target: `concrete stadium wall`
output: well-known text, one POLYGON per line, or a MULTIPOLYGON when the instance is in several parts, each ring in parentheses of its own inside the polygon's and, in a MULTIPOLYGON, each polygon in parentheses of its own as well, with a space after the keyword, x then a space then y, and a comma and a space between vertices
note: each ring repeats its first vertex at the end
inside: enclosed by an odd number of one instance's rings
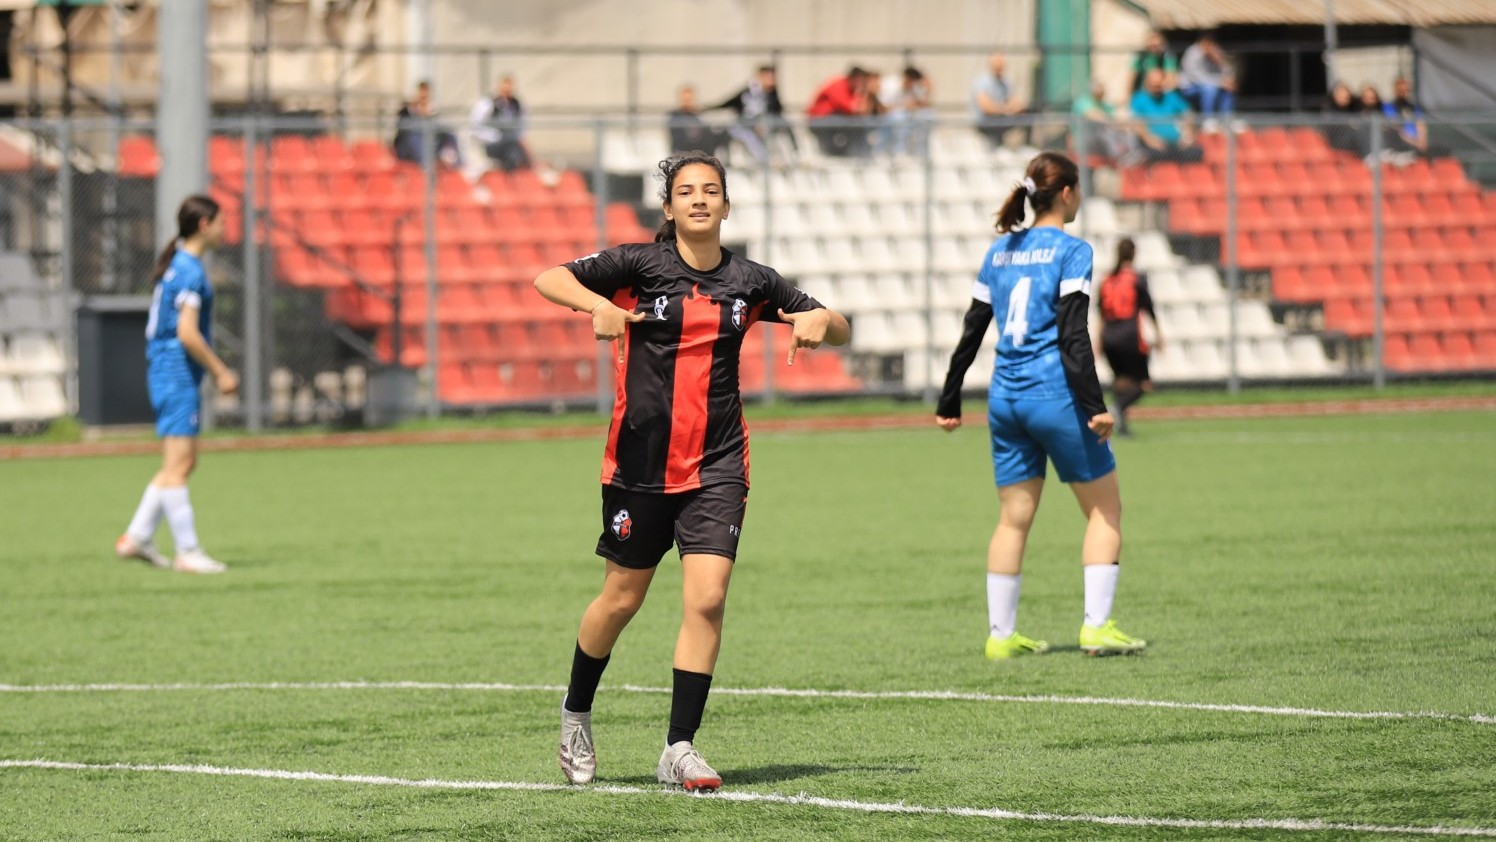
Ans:
MULTIPOLYGON (((643 58, 639 68, 639 101, 645 110, 669 110, 680 83, 694 82, 704 103, 724 98, 742 87, 757 65, 769 59, 772 46, 819 46, 830 54, 819 56, 784 56, 781 61, 781 94, 787 109, 800 111, 826 79, 855 63, 887 73, 899 72, 905 62, 897 49, 918 44, 971 47, 968 55, 915 55, 913 60, 933 78, 940 107, 955 111, 965 107, 970 79, 983 67, 986 51, 1000 47, 1011 54, 1009 76, 1020 92, 1030 91, 1033 65, 1023 57, 1035 40, 1035 0, 639 0, 530 0, 497 4, 487 0, 433 0, 436 43, 546 46, 603 45, 688 49, 694 54, 643 58)), ((605 100, 621 110, 627 101, 628 83, 624 61, 616 55, 581 52, 574 55, 510 55, 496 62, 489 73, 514 72, 523 98, 533 109, 548 110, 589 106, 605 100)), ((482 79, 475 59, 441 58, 432 69, 439 103, 448 111, 465 108, 493 83, 482 79)), ((420 71, 418 61, 407 66, 409 84, 420 71)))

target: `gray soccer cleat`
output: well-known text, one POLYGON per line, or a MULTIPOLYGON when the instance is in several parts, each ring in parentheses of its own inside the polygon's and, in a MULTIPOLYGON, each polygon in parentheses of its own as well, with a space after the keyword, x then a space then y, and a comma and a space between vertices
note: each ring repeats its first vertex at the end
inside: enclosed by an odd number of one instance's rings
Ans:
POLYGON ((596 756, 591 730, 591 712, 579 713, 566 710, 564 697, 561 707, 561 724, 559 758, 562 771, 571 784, 586 784, 593 781, 596 768, 596 756))
POLYGON ((721 787, 721 777, 704 759, 690 741, 682 741, 666 747, 657 768, 657 780, 663 784, 680 786, 690 792, 700 791, 705 792, 715 791, 721 787))
POLYGON ((126 534, 120 536, 115 545, 115 552, 118 557, 125 560, 141 560, 159 568, 168 568, 172 566, 172 560, 162 553, 150 541, 140 542, 126 534))

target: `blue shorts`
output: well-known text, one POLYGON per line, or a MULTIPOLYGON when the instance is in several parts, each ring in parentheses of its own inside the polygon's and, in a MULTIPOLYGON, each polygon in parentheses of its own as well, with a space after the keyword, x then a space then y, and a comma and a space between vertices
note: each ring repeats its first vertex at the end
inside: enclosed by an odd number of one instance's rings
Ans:
POLYGON ((1061 398, 1039 399, 1018 399, 995 397, 989 399, 989 421, 996 484, 1000 487, 1046 476, 1046 457, 1053 461, 1060 480, 1065 483, 1094 481, 1115 470, 1116 464, 1109 444, 1103 442, 1086 426, 1089 419, 1084 418, 1070 396, 1061 398))
POLYGON ((157 419, 156 430, 159 437, 197 437, 200 431, 200 393, 197 387, 173 377, 168 383, 152 379, 148 381, 151 403, 157 419))

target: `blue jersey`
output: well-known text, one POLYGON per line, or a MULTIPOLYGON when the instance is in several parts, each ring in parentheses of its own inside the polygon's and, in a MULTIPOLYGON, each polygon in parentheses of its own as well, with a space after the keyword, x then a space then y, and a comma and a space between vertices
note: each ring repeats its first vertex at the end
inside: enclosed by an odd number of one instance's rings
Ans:
POLYGON ((991 305, 1000 330, 990 396, 996 398, 1054 398, 1071 396, 1061 359, 1057 321, 1059 299, 1076 291, 1089 295, 1092 278, 1093 249, 1087 242, 1069 235, 1057 228, 1044 227, 1009 233, 998 238, 988 250, 973 290, 973 297, 991 305))
POLYGON ((205 341, 211 344, 213 294, 200 258, 178 249, 161 280, 155 286, 146 330, 147 352, 150 374, 155 378, 176 379, 184 375, 191 378, 194 384, 201 381, 204 369, 187 354, 178 337, 177 330, 181 308, 188 305, 197 308, 199 329, 205 341))

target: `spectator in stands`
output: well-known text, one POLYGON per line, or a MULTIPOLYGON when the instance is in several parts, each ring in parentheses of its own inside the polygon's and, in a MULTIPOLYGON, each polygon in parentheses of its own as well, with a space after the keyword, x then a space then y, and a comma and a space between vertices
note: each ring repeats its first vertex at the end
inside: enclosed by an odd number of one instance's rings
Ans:
POLYGON ((1106 93, 1104 83, 1095 79, 1089 92, 1078 97, 1073 106, 1073 113, 1083 119, 1086 131, 1086 153, 1098 156, 1127 165, 1137 156, 1138 137, 1119 123, 1112 107, 1105 99, 1106 93))
POLYGON ((1411 85, 1405 77, 1399 76, 1394 83, 1394 98, 1383 105, 1382 114, 1398 122, 1397 140, 1400 141, 1398 151, 1414 151, 1420 154, 1427 154, 1429 150, 1427 127, 1421 110, 1412 99, 1411 85))
POLYGON ((147 385, 162 444, 162 465, 152 478, 125 533, 116 540, 115 551, 119 558, 145 560, 153 565, 196 574, 224 573, 225 566, 211 557, 200 547, 187 485, 197 462, 202 378, 210 373, 220 394, 235 394, 239 386, 238 377, 212 349, 213 290, 202 264, 202 255, 223 243, 225 221, 215 200, 197 194, 184 200, 177 213, 178 233, 161 252, 153 271, 154 292, 147 327, 147 385), (169 559, 153 545, 153 537, 164 515, 174 540, 175 559, 169 559))
MULTIPOLYGON (((424 121, 432 119, 436 116, 431 104, 430 86, 427 81, 418 82, 416 97, 402 106, 397 119, 397 130, 393 142, 393 150, 397 158, 404 161, 419 163, 423 160, 424 121)), ((451 131, 438 125, 433 127, 436 144, 437 161, 455 167, 461 165, 461 157, 456 137, 451 131)))
POLYGON ((798 153, 798 145, 791 129, 783 114, 783 108, 777 89, 777 71, 773 65, 762 65, 758 69, 755 77, 746 87, 712 109, 731 109, 737 116, 737 122, 728 130, 731 137, 743 145, 756 160, 765 160, 768 156, 768 145, 777 137, 786 138, 792 152, 798 153))
POLYGON ((1165 72, 1155 68, 1146 74, 1143 89, 1133 95, 1130 106, 1136 125, 1136 131, 1150 160, 1163 160, 1198 161, 1204 156, 1195 143, 1189 105, 1176 91, 1165 89, 1165 72))
POLYGON ((807 111, 811 132, 815 135, 823 153, 838 157, 864 157, 870 152, 868 119, 872 112, 872 99, 868 87, 869 73, 860 67, 852 66, 846 74, 829 80, 817 93, 807 111))
POLYGON ((703 120, 696 98, 696 90, 693 85, 685 84, 678 89, 677 107, 668 114, 667 125, 672 153, 700 151, 716 155, 719 148, 726 145, 728 138, 726 132, 712 127, 703 120))
POLYGON ((1025 103, 1013 95, 1011 87, 1005 77, 1005 57, 999 53, 991 53, 988 58, 988 69, 973 79, 970 92, 971 110, 978 129, 994 147, 1000 145, 1004 136, 1013 126, 1007 119, 1025 111, 1025 103))
POLYGON ((1359 118, 1363 111, 1361 104, 1348 84, 1342 81, 1334 85, 1327 99, 1324 109, 1325 114, 1341 121, 1326 127, 1326 135, 1330 145, 1334 148, 1355 153, 1359 157, 1364 157, 1369 151, 1366 135, 1359 118))
POLYGON ((1134 55, 1131 68, 1132 76, 1129 85, 1130 92, 1134 93, 1141 90, 1148 72, 1155 69, 1162 71, 1165 75, 1165 87, 1172 89, 1178 86, 1179 62, 1177 56, 1167 50, 1165 38, 1161 32, 1154 30, 1149 33, 1145 42, 1144 48, 1134 55))
POLYGON ((933 85, 920 69, 911 65, 905 67, 900 75, 886 79, 876 93, 887 119, 880 131, 880 149, 890 155, 912 154, 918 156, 924 156, 933 117, 933 85))
POLYGON ((494 96, 481 99, 474 105, 470 115, 473 136, 481 143, 489 159, 505 172, 532 167, 532 159, 523 135, 525 130, 524 107, 515 95, 515 84, 512 76, 506 75, 499 79, 494 96))
POLYGON ((1219 129, 1219 121, 1224 116, 1229 116, 1234 110, 1236 83, 1232 64, 1212 32, 1206 32, 1184 52, 1179 74, 1179 92, 1199 109, 1203 117, 1202 130, 1211 134, 1219 129))
POLYGON ((1152 389, 1149 367, 1151 349, 1142 331, 1142 315, 1146 313, 1153 327, 1154 347, 1162 349, 1163 341, 1145 275, 1132 268, 1137 248, 1132 239, 1125 237, 1118 242, 1116 266, 1100 285, 1099 298, 1102 321, 1101 348, 1113 372, 1113 401, 1111 412, 1116 422, 1116 432, 1124 437, 1130 434, 1126 411, 1152 389))

